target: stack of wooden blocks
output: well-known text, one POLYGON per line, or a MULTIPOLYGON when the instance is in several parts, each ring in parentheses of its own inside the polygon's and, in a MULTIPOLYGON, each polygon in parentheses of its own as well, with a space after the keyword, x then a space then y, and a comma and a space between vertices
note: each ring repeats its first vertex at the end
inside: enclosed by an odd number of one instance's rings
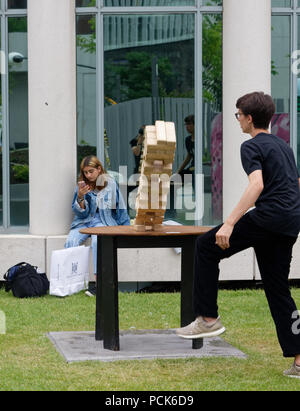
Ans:
POLYGON ((161 229, 167 205, 167 199, 170 188, 170 178, 172 171, 176 147, 176 137, 175 124, 171 122, 156 121, 155 126, 146 126, 145 131, 144 148, 140 179, 138 192, 136 200, 136 218, 134 221, 134 227, 136 231, 157 230, 161 229))

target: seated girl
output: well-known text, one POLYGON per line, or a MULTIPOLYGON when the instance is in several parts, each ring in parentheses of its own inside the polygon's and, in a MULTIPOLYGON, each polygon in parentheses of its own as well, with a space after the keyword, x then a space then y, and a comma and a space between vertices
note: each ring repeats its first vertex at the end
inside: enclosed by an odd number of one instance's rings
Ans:
MULTIPOLYGON (((80 246, 90 235, 80 233, 81 229, 85 228, 105 226, 130 225, 130 221, 125 203, 115 180, 107 174, 100 161, 96 156, 88 156, 83 159, 80 166, 80 175, 72 203, 72 209, 74 213, 74 218, 71 225, 71 229, 65 244, 65 248, 80 246)), ((94 273, 97 273, 97 236, 92 235, 92 248, 94 268, 94 273)), ((90 296, 95 295, 95 287, 90 287, 86 294, 90 296)))

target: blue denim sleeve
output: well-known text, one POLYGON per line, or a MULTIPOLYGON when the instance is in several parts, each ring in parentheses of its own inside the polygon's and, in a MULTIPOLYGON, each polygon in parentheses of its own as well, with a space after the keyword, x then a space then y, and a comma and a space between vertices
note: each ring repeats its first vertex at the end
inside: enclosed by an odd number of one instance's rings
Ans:
POLYGON ((117 191, 116 195, 117 199, 116 218, 118 225, 130 225, 130 219, 127 210, 125 202, 121 193, 118 186, 116 191, 117 191))
POLYGON ((78 191, 78 187, 76 187, 76 188, 72 203, 72 210, 76 216, 83 219, 87 217, 89 215, 90 209, 88 201, 85 200, 85 209, 82 209, 78 203, 77 200, 78 191))

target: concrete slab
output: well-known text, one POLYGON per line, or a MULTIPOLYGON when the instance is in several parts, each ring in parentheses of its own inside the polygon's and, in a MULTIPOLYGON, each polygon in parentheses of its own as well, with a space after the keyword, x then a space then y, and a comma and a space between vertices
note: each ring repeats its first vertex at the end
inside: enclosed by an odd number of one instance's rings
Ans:
POLYGON ((163 359, 186 358, 217 357, 234 357, 242 359, 248 358, 244 353, 227 343, 220 337, 205 339, 202 349, 196 350, 192 349, 192 342, 177 337, 174 330, 137 330, 133 331, 120 331, 120 351, 116 352, 103 349, 103 343, 95 340, 95 332, 51 332, 47 335, 53 343, 60 354, 64 357, 67 362, 94 361, 102 361, 104 362, 126 360, 163 359))

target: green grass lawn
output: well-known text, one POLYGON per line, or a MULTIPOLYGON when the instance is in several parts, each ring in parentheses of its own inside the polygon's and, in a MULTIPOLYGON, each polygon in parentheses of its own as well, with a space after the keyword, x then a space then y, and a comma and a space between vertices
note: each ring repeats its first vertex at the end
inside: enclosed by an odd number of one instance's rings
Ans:
MULTIPOLYGON (((105 363, 97 362, 88 362, 67 364, 54 347, 46 335, 50 331, 90 331, 94 329, 95 313, 95 299, 87 297, 82 293, 64 299, 48 296, 44 298, 23 300, 17 299, 2 289, 0 293, 0 308, 6 315, 6 334, 0 336, 0 390, 93 390, 162 391, 239 390, 300 390, 300 380, 282 377, 282 371, 291 365, 291 359, 284 359, 277 341, 275 330, 263 291, 259 290, 220 291, 219 298, 220 315, 227 330, 224 339, 248 355, 248 360, 223 358, 129 361, 105 363)), ((121 293, 119 302, 120 308, 120 328, 125 330, 134 327, 138 329, 175 328, 179 326, 179 313, 180 295, 176 293, 143 294, 121 293)), ((292 294, 300 308, 300 289, 293 289, 292 294)))

